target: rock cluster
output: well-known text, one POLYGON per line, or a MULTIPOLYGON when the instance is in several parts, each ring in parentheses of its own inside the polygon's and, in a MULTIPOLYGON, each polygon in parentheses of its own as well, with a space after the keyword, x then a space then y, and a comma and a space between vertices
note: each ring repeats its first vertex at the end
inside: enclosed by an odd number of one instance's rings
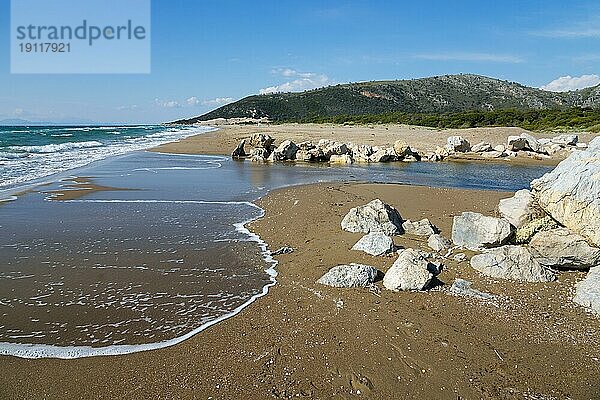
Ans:
POLYGON ((530 134, 524 132, 518 136, 509 136, 505 144, 501 144, 494 146, 487 142, 482 142, 472 145, 464 138, 460 136, 452 136, 447 139, 447 144, 443 147, 438 147, 435 152, 428 153, 423 157, 429 161, 441 161, 451 156, 463 153, 475 154, 480 157, 485 158, 499 158, 516 157, 519 152, 526 152, 532 154, 537 157, 547 157, 565 150, 570 150, 587 147, 586 145, 578 142, 578 136, 573 134, 567 135, 562 135, 549 139, 537 139, 530 134))
MULTIPOLYGON (((414 290, 427 290, 436 284, 438 275, 442 272, 442 265, 437 260, 449 257, 456 248, 465 248, 479 253, 470 258, 470 266, 484 275, 495 278, 526 282, 551 282, 556 280, 558 271, 571 270, 589 271, 587 277, 576 285, 575 301, 600 316, 600 136, 584 150, 575 151, 552 171, 531 183, 531 190, 519 190, 513 197, 501 200, 498 206, 499 218, 468 211, 453 218, 452 242, 440 235, 428 219, 404 222, 396 209, 378 199, 352 209, 343 219, 341 226, 345 231, 366 233, 352 248, 374 256, 387 255, 395 249, 391 236, 405 233, 428 237, 427 245, 436 252, 446 251, 446 255, 425 253, 415 249, 399 249, 397 259, 383 277, 383 286, 391 291, 414 290)), ((318 281, 335 286, 366 286, 375 281, 377 273, 365 266, 352 264, 335 268, 318 281)), ((508 143, 514 149, 527 149, 541 152, 546 144, 524 133, 508 143)), ((494 296, 471 289, 470 282, 457 279, 449 291, 461 295, 489 299, 494 296)), ((482 144, 472 147, 455 136, 447 143, 456 151, 474 148, 488 150, 490 146, 482 144)), ((553 144, 572 146, 578 143, 574 135, 563 135, 552 140, 553 144)), ((465 253, 456 253, 451 258, 458 262, 469 260, 465 253)), ((334 146, 332 152, 350 151, 348 147, 334 146)), ((394 152, 401 152, 405 147, 399 146, 394 152)))
POLYGON ((338 142, 333 140, 323 139, 316 143, 308 141, 297 144, 290 140, 285 140, 275 148, 273 138, 264 134, 256 134, 248 139, 243 139, 232 153, 232 158, 242 158, 249 157, 253 161, 267 161, 271 162, 284 161, 315 162, 328 162, 332 164, 351 164, 356 162, 369 163, 376 163, 400 161, 420 161, 421 157, 418 153, 412 150, 408 144, 399 140, 390 147, 381 147, 338 142), (247 152, 245 146, 249 145, 251 149, 247 152))
POLYGON ((487 142, 482 142, 472 145, 468 140, 461 136, 449 136, 444 147, 439 147, 433 152, 421 154, 415 151, 404 140, 398 140, 391 146, 383 147, 351 143, 343 143, 323 138, 316 143, 309 141, 302 142, 297 144, 290 140, 285 140, 278 146, 274 145, 274 139, 267 134, 257 133, 249 138, 243 139, 232 153, 232 158, 249 158, 253 161, 271 161, 328 162, 332 164, 375 163, 402 161, 407 162, 424 160, 429 161, 441 161, 453 155, 469 153, 485 158, 496 158, 515 157, 520 152, 528 152, 539 157, 545 157, 566 150, 586 148, 586 144, 578 142, 578 135, 568 134, 557 136, 551 139, 537 139, 526 132, 518 136, 509 136, 505 144, 493 145, 487 142))

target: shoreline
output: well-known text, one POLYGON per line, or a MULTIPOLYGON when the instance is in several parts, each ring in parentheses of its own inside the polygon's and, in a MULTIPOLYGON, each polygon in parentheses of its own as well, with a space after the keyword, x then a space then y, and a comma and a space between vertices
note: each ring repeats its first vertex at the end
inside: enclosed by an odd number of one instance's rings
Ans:
MULTIPOLYGON (((339 231, 339 221, 348 209, 378 196, 396 206, 406 220, 428 217, 447 235, 453 214, 468 210, 492 213, 499 198, 508 197, 509 193, 382 184, 339 183, 296 186, 274 190, 255 203, 265 211, 265 216, 247 226, 273 248, 289 245, 296 249, 295 253, 278 256, 278 282, 265 297, 236 315, 173 347, 116 357, 101 357, 71 360, 0 358, 5 368, 0 373, 1 398, 35 398, 41 395, 80 399, 82 385, 88 398, 204 397, 225 398, 305 397, 348 398, 360 393, 372 399, 408 396, 427 398, 506 398, 539 394, 558 397, 591 398, 600 391, 593 372, 597 365, 598 327, 583 311, 563 303, 575 278, 570 276, 555 284, 517 284, 480 277, 466 266, 451 262, 441 278, 448 285, 455 274, 475 281, 476 287, 502 296, 497 305, 448 295, 443 289, 424 293, 398 293, 335 289, 315 284, 316 279, 330 267, 348 261, 369 263, 385 271, 393 262, 393 257, 375 258, 348 250, 359 235, 339 231), (547 369, 550 364, 561 368, 547 369)), ((424 246, 418 238, 398 237, 397 245, 424 246)))

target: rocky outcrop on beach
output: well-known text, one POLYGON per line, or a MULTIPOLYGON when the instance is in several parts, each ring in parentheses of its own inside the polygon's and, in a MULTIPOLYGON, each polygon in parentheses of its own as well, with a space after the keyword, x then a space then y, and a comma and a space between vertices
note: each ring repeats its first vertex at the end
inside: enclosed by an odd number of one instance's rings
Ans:
POLYGON ((352 208, 344 218, 341 223, 342 229, 349 232, 367 233, 376 232, 381 232, 389 236, 395 235, 403 233, 402 222, 402 218, 397 210, 379 199, 376 199, 363 206, 352 208))
POLYGON ((541 208, 562 225, 581 235, 597 246, 600 246, 600 137, 596 137, 590 144, 587 150, 574 152, 570 157, 560 163, 554 170, 531 183, 532 192, 541 208))
POLYGON ((327 162, 334 164, 373 163, 428 161, 435 162, 456 158, 479 159, 493 159, 497 158, 508 159, 516 157, 521 153, 537 159, 548 158, 553 154, 587 147, 585 143, 579 143, 578 135, 566 134, 551 138, 537 139, 531 134, 525 132, 518 136, 509 136, 504 144, 498 144, 494 145, 488 142, 480 142, 473 145, 465 138, 457 135, 448 137, 445 144, 437 147, 435 151, 419 153, 403 140, 398 140, 391 145, 383 146, 374 146, 349 142, 345 143, 329 139, 321 139, 317 142, 306 141, 297 144, 290 140, 285 140, 276 147, 274 138, 266 134, 257 133, 243 140, 232 153, 232 158, 248 158, 254 161, 280 162, 284 161, 307 162, 327 162))
POLYGON ((362 237, 352 248, 352 250, 361 251, 374 256, 379 256, 387 254, 393 252, 395 247, 392 238, 382 232, 372 232, 362 237))
POLYGON ((465 212, 459 216, 455 216, 452 229, 452 240, 455 245, 476 251, 501 245, 507 243, 512 233, 512 228, 510 224, 507 220, 498 218, 485 216, 481 214, 473 212, 465 212))
POLYGON ((591 269, 587 275, 587 277, 576 285, 576 293, 574 298, 574 302, 584 307, 594 313, 595 315, 600 316, 600 265, 591 269))
POLYGON ((551 230, 539 232, 532 238, 528 246, 529 249, 539 263, 545 266, 558 269, 568 269, 587 270, 600 264, 600 249, 589 245, 583 237, 565 228, 559 228, 551 230))
POLYGON ((324 285, 341 288, 366 287, 374 283, 378 273, 377 269, 371 266, 352 263, 348 265, 341 265, 334 267, 321 277, 317 282, 324 285))
POLYGON ((398 258, 386 273, 383 279, 383 283, 384 287, 392 291, 425 290, 431 285, 434 278, 441 273, 442 267, 429 262, 425 256, 420 251, 413 249, 400 250, 398 258))
POLYGON ((540 264, 526 248, 518 246, 507 245, 489 250, 486 252, 475 256, 471 258, 471 267, 485 275, 496 278, 529 282, 548 282, 555 281, 556 277, 554 273, 540 264))

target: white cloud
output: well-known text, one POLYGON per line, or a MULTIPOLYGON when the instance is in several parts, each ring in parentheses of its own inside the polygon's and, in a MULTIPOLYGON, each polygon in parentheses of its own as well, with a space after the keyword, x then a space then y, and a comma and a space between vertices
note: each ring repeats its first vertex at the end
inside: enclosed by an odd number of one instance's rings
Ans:
POLYGON ((234 101, 234 99, 230 97, 220 97, 214 99, 206 100, 202 101, 202 105, 211 106, 219 106, 224 105, 230 103, 234 101))
POLYGON ((190 106, 194 106, 199 104, 201 103, 199 99, 195 96, 192 96, 186 100, 186 104, 190 106))
POLYGON ((560 77, 541 87, 541 89, 549 91, 558 92, 563 92, 581 89, 598 85, 600 84, 600 76, 593 74, 591 75, 583 75, 579 77, 575 77, 567 76, 560 77))
POLYGON ((199 105, 206 106, 218 106, 230 103, 236 100, 230 97, 217 97, 219 98, 201 100, 196 96, 192 96, 183 101, 171 100, 162 100, 158 98, 155 99, 154 102, 157 106, 164 108, 173 108, 194 107, 199 105))
POLYGON ((182 106, 178 101, 172 100, 162 100, 158 98, 155 98, 155 104, 163 108, 179 108, 182 106))
POLYGON ((309 90, 329 85, 333 83, 327 75, 308 72, 299 72, 293 69, 287 68, 278 68, 271 71, 274 74, 280 75, 286 78, 296 78, 280 84, 262 89, 258 92, 261 94, 268 94, 286 92, 296 92, 309 90))
POLYGON ((429 53, 413 55, 413 58, 434 61, 456 61, 479 62, 511 63, 521 63, 525 61, 522 58, 514 55, 504 54, 478 53, 469 53, 459 52, 455 53, 451 52, 449 53, 429 53))

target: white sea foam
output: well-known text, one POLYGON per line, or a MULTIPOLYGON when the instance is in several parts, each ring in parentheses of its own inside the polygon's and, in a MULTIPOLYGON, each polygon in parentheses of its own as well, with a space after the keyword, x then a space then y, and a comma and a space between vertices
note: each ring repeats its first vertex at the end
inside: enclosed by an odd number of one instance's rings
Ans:
POLYGON ((7 148, 13 151, 19 151, 31 153, 42 153, 40 154, 49 153, 62 152, 68 150, 75 149, 90 148, 103 146, 102 142, 94 141, 87 141, 83 142, 73 142, 57 144, 53 144, 38 146, 11 146, 7 148))
POLYGON ((276 284, 277 271, 276 271, 277 261, 272 257, 267 244, 256 234, 247 229, 246 225, 251 222, 264 216, 264 210, 253 203, 247 202, 222 202, 200 201, 138 200, 72 200, 72 202, 89 202, 128 203, 171 203, 194 204, 232 204, 236 205, 243 204, 260 210, 260 214, 256 217, 233 225, 237 231, 247 236, 248 240, 256 242, 260 248, 264 259, 270 266, 264 271, 268 274, 270 282, 263 287, 261 292, 251 297, 247 301, 230 312, 215 319, 202 324, 197 328, 181 336, 169 340, 153 343, 134 345, 123 345, 119 344, 102 347, 80 346, 61 346, 41 344, 0 343, 0 355, 6 355, 29 359, 51 358, 66 359, 73 359, 89 357, 122 355, 165 348, 176 345, 190 338, 212 326, 236 315, 259 298, 265 296, 271 287, 276 284))
MULTIPOLYGON (((119 155, 150 148, 169 142, 176 141, 191 136, 211 131, 216 128, 204 127, 186 127, 184 128, 167 128, 163 131, 144 136, 102 144, 98 141, 77 142, 39 146, 14 146, 7 148, 8 152, 0 152, 0 188, 12 187, 68 170, 81 167, 96 161, 119 155)), ((66 130, 73 130, 108 129, 113 130, 118 127, 95 127, 93 128, 70 128, 66 130)), ((156 127, 138 127, 142 129, 156 129, 156 127)))

